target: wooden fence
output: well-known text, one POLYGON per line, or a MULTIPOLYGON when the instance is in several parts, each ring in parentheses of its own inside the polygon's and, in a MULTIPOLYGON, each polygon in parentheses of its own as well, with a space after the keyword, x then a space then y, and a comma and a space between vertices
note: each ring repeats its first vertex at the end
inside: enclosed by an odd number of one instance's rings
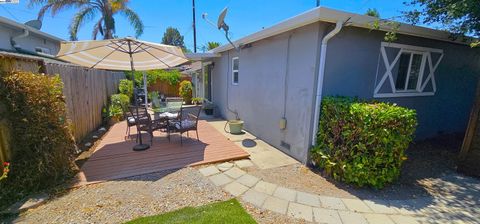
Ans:
MULTIPOLYGON (((167 97, 178 97, 179 95, 179 84, 173 86, 166 82, 158 81, 156 83, 148 87, 148 91, 150 92, 155 91, 166 96, 167 97)), ((186 76, 182 76, 184 77, 181 77, 180 82, 186 80, 191 81, 191 77, 186 76)))
POLYGON ((92 131, 99 127, 102 123, 102 108, 107 105, 109 96, 117 92, 119 81, 125 77, 123 72, 114 72, 102 70, 90 69, 74 66, 66 65, 55 63, 45 63, 45 70, 47 74, 54 75, 59 74, 64 84, 64 94, 66 98, 67 114, 68 118, 72 121, 73 127, 73 134, 76 140, 79 141, 92 131))

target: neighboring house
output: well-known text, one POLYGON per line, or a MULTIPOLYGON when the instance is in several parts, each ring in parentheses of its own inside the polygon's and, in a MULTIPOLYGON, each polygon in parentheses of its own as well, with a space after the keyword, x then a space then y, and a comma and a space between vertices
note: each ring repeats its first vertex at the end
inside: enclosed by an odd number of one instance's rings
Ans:
POLYGON ((371 30, 372 24, 377 18, 319 7, 235 41, 238 51, 228 44, 214 49, 210 52, 190 56, 207 64, 204 75, 209 77, 204 85, 212 87, 206 89, 217 109, 219 115, 228 119, 240 118, 245 121, 245 129, 272 145, 304 163, 308 162, 309 150, 315 141, 322 97, 332 95, 352 96, 361 98, 392 102, 416 110, 418 115, 417 139, 423 139, 444 133, 465 132, 474 97, 480 66, 480 57, 479 50, 470 48, 467 43, 450 39, 450 33, 406 24, 401 24, 397 34, 398 40, 390 43, 384 41, 385 33, 391 29, 388 25, 382 25, 379 30, 371 30), (286 120, 286 128, 279 125, 286 120))
POLYGON ((54 56, 58 53, 60 46, 61 39, 52 35, 45 33, 31 26, 15 22, 15 21, 0 16, 0 51, 16 52, 20 53, 47 56, 54 56))

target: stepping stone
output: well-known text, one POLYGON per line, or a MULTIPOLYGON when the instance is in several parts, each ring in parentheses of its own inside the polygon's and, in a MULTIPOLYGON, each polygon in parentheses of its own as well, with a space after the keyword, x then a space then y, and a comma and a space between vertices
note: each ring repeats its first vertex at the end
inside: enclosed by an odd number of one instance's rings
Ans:
POLYGON ((269 183, 264 181, 260 181, 255 185, 254 189, 260 192, 265 193, 271 195, 273 195, 274 191, 276 190, 277 186, 276 184, 269 183))
POLYGON ((331 197, 325 196, 319 196, 319 197, 322 207, 329 209, 342 210, 347 210, 346 206, 344 204, 340 198, 331 197))
POLYGON ((200 173, 204 176, 211 176, 211 175, 220 173, 220 171, 214 166, 210 166, 205 168, 199 169, 200 173))
POLYGON ((311 206, 304 205, 296 203, 291 202, 289 205, 287 215, 291 216, 291 217, 303 219, 307 221, 312 222, 313 221, 312 208, 311 206))
POLYGON ((235 196, 239 196, 248 190, 249 188, 241 184, 236 182, 231 182, 233 183, 228 184, 224 187, 225 191, 226 191, 235 196))
POLYGON ((410 216, 396 215, 390 215, 389 217, 397 224, 419 224, 419 223, 415 218, 410 216))
POLYGON ((364 200, 363 202, 372 210, 376 213, 387 214, 397 214, 398 212, 395 208, 390 206, 388 201, 382 200, 364 200))
POLYGON ((234 167, 225 172, 223 173, 225 174, 235 179, 236 179, 244 175, 246 172, 236 167, 234 167))
POLYGON ((395 224, 387 215, 381 214, 364 214, 364 216, 368 222, 370 224, 395 224))
POLYGON ((288 206, 288 201, 274 197, 268 196, 263 204, 263 208, 268 210, 282 214, 286 214, 288 206))
POLYGON ((338 212, 343 224, 368 224, 367 220, 365 219, 363 215, 359 213, 355 213, 350 211, 338 211, 338 212))
POLYGON ((337 211, 333 210, 326 209, 320 208, 315 208, 314 206, 313 211, 313 213, 315 221, 315 222, 319 223, 338 224, 342 224, 342 222, 337 211))
POLYGON ((278 187, 275 191, 273 195, 274 196, 279 198, 282 199, 289 201, 295 201, 296 195, 296 191, 294 190, 282 187, 278 187))
POLYGON ((254 176, 247 174, 246 174, 235 180, 238 182, 246 186, 251 188, 251 187, 255 186, 255 185, 260 179, 254 176))
POLYGON ((243 200, 252 204, 258 207, 262 207, 263 204, 268 196, 267 194, 250 189, 246 192, 245 193, 242 197, 243 200))
POLYGON ((246 159, 237 161, 234 162, 237 167, 242 168, 252 167, 254 165, 250 160, 246 159))
POLYGON ((221 171, 223 172, 228 170, 233 167, 233 164, 229 162, 227 162, 217 165, 217 168, 221 171))
POLYGON ((320 207, 320 202, 318 196, 313 194, 302 192, 297 192, 297 202, 306 205, 308 205, 316 207, 320 207))
POLYGON ((342 200, 346 206, 350 211, 367 213, 371 213, 372 211, 362 200, 356 199, 342 199, 342 200))
POLYGON ((222 173, 208 177, 216 186, 221 186, 229 183, 233 181, 233 180, 224 174, 222 173))

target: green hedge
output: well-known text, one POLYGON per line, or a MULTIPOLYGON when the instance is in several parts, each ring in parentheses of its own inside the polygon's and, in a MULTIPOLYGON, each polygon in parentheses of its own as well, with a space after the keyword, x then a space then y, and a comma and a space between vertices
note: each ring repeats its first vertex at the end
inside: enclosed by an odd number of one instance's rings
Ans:
POLYGON ((133 81, 126 79, 121 79, 119 83, 119 88, 118 86, 119 93, 125 94, 126 95, 130 98, 133 98, 133 81))
POLYGON ((66 118, 66 111, 65 100, 62 92, 63 84, 58 75, 53 77, 25 72, 15 72, 13 73, 0 73, 0 100, 6 108, 5 115, 10 124, 11 132, 11 150, 10 172, 7 179, 0 181, 0 209, 5 206, 31 193, 43 190, 60 183, 73 175, 74 171, 73 163, 75 146, 73 137, 70 130, 70 124, 66 118))
POLYGON ((405 108, 392 104, 376 102, 365 102, 345 97, 327 97, 322 100, 322 108, 319 129, 316 146, 312 150, 312 158, 314 163, 335 179, 359 186, 371 186, 375 188, 383 188, 385 184, 393 182, 400 174, 401 166, 406 158, 404 152, 412 140, 417 123, 415 110, 405 108))

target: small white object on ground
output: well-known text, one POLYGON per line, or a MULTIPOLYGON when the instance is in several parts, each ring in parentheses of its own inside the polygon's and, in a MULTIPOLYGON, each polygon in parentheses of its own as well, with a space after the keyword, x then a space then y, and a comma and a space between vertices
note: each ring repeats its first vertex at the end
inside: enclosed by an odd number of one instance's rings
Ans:
POLYGON ((92 145, 92 143, 88 142, 87 143, 86 142, 84 146, 87 147, 91 147, 92 145))

